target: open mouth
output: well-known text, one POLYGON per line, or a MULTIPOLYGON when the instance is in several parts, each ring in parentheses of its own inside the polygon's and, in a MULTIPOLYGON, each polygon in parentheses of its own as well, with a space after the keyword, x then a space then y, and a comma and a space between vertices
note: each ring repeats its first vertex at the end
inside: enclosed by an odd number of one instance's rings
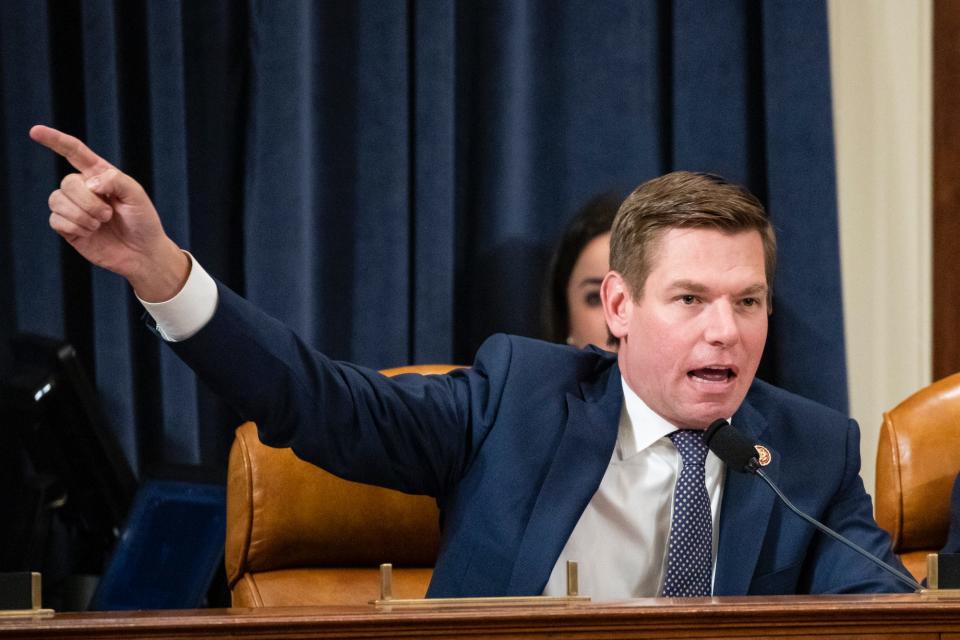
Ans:
POLYGON ((726 367, 706 367, 692 370, 687 373, 687 376, 696 380, 711 383, 720 383, 727 382, 735 378, 737 374, 732 368, 726 367))

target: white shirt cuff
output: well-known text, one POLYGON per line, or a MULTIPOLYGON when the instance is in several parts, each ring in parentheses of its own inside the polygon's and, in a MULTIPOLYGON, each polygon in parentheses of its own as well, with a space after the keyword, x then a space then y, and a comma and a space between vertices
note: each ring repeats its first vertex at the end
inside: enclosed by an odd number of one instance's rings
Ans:
POLYGON ((193 336, 208 323, 213 316, 218 302, 218 290, 215 282, 190 253, 185 251, 191 262, 191 269, 187 280, 182 289, 172 298, 164 302, 153 303, 137 298, 156 323, 157 329, 163 339, 169 342, 177 342, 185 340, 193 336))

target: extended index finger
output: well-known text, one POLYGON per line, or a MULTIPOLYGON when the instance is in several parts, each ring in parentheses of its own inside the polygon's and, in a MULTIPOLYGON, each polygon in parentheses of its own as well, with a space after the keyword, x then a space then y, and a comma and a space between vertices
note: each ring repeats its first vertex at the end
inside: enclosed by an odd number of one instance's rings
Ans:
POLYGON ((77 138, 47 126, 41 125, 35 125, 29 132, 31 139, 48 148, 65 158, 69 163, 86 177, 98 175, 109 169, 113 168, 111 164, 98 155, 77 138))

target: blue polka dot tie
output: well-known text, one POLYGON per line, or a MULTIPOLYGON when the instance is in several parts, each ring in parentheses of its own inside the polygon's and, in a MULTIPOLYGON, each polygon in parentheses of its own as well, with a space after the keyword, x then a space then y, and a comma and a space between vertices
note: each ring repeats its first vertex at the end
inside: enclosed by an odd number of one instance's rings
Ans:
POLYGON ((667 566, 662 595, 666 597, 686 597, 707 596, 711 595, 712 551, 712 521, 709 496, 705 484, 705 461, 708 450, 702 438, 702 432, 697 430, 680 430, 669 435, 681 456, 682 466, 675 488, 673 514, 669 538, 667 566))

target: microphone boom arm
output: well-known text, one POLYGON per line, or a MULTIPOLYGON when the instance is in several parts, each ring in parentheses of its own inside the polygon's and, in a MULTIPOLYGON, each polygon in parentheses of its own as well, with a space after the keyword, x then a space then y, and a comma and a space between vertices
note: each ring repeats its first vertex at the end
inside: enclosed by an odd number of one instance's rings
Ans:
POLYGON ((794 506, 791 502, 767 476, 763 473, 762 469, 756 469, 755 474, 762 478, 790 510, 801 518, 821 531, 855 551, 892 575, 918 592, 923 590, 922 586, 915 580, 902 572, 884 563, 856 544, 830 529, 794 506))

